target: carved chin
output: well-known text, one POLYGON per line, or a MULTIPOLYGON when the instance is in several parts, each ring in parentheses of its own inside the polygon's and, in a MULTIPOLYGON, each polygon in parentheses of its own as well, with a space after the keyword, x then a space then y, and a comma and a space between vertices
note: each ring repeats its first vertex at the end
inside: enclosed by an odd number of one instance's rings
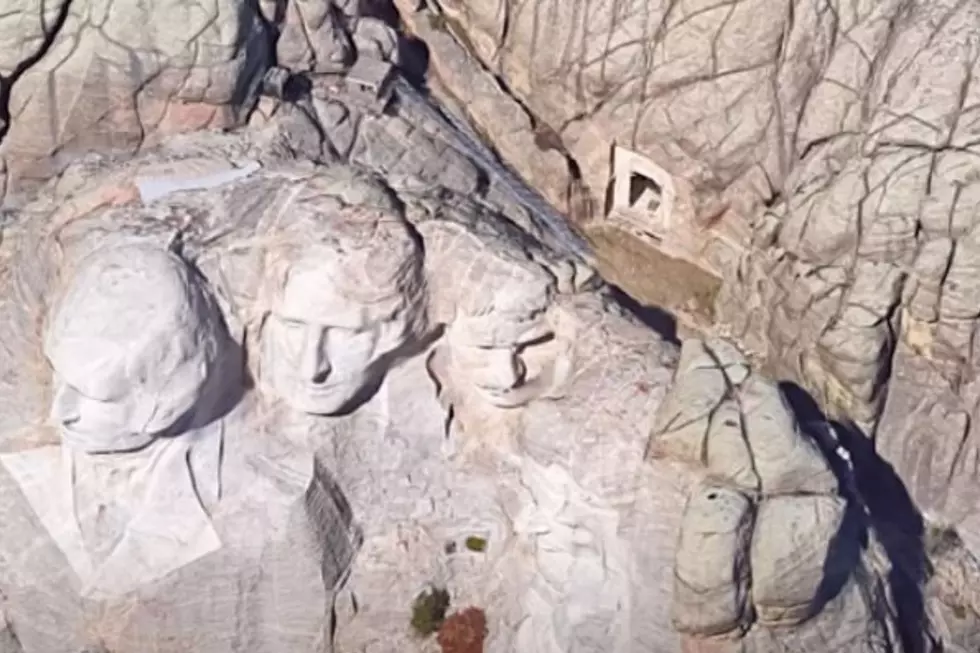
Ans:
POLYGON ((144 433, 123 432, 108 437, 105 432, 88 432, 67 427, 61 427, 61 434, 64 444, 74 450, 89 454, 96 454, 133 451, 147 446, 153 439, 152 435, 144 433))
POLYGON ((475 390, 484 401, 498 408, 509 409, 521 407, 539 399, 557 398, 562 396, 567 379, 564 363, 558 363, 543 369, 538 375, 521 385, 511 389, 501 389, 482 385, 476 380, 470 380, 475 390))
POLYGON ((342 411, 357 395, 363 384, 361 378, 337 382, 322 386, 301 386, 297 384, 287 392, 279 392, 282 399, 293 409, 298 411, 316 415, 331 415, 342 411))

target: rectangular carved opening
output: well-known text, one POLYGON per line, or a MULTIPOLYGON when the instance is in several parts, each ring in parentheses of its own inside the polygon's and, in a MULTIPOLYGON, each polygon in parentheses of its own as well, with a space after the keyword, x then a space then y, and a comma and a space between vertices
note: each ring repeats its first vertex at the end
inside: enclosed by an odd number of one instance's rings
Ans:
POLYGON ((653 214, 657 212, 662 203, 662 198, 663 190, 655 181, 646 176, 633 171, 630 175, 629 186, 629 205, 631 209, 642 211, 653 214))

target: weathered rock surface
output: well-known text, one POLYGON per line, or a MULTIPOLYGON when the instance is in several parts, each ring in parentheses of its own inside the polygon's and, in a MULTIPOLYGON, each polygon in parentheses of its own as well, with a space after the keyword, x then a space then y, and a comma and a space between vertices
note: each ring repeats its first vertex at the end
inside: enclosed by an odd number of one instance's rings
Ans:
MULTIPOLYGON (((407 612, 413 596, 430 583, 448 587, 455 603, 481 606, 487 614, 488 650, 565 651, 588 642, 607 651, 669 646, 671 651, 724 631, 746 632, 744 641, 807 641, 830 630, 840 642, 878 631, 891 618, 859 590, 884 579, 870 565, 858 580, 853 564, 840 563, 844 581, 826 581, 814 563, 823 551, 829 558, 854 536, 813 518, 834 493, 828 463, 805 437, 775 388, 758 378, 734 346, 688 341, 679 360, 676 349, 613 303, 594 275, 583 264, 539 242, 528 227, 463 192, 401 182, 396 188, 348 163, 325 166, 294 159, 288 146, 290 118, 243 134, 181 135, 131 161, 89 157, 49 184, 44 195, 19 213, 3 244, 13 252, 12 286, 34 299, 8 305, 12 362, 39 356, 30 328, 51 300, 43 285, 71 281, 74 269, 85 261, 130 245, 190 258, 221 309, 229 336, 248 351, 254 383, 227 419, 221 496, 209 512, 216 551, 118 597, 85 596, 33 503, 22 470, 40 467, 8 464, 10 491, 5 493, 8 523, 21 523, 4 546, 36 552, 0 573, 11 628, 28 651, 107 645, 111 650, 178 650, 205 627, 211 633, 198 649, 232 650, 235 633, 257 650, 426 649, 409 629, 407 612), (687 393, 693 406, 722 402, 747 436, 708 424, 699 437, 707 457, 675 456, 658 444, 669 421, 661 414, 687 393), (751 482, 720 491, 741 497, 730 540, 712 547, 712 564, 690 542, 717 530, 725 512, 703 501, 698 482, 739 483, 738 458, 709 453, 743 441, 741 469, 754 471, 751 482), (209 596, 214 607, 246 601, 252 611, 247 630, 222 612, 174 611, 183 593, 209 596), (778 581, 753 599, 750 572, 782 574, 785 559, 797 564, 792 591, 778 581), (799 537, 757 521, 782 502, 782 516, 799 524, 799 537), (243 524, 260 517, 283 523, 271 542, 243 524), (367 350, 357 325, 343 320, 377 320, 378 338, 367 350), (36 612, 39 596, 71 588, 48 616, 36 612), (708 374, 721 379, 721 395, 702 383, 706 401, 687 377, 708 374), (345 409, 338 393, 373 388, 365 400, 345 409), (397 233, 415 233, 424 248, 396 248, 397 233), (157 605, 185 635, 166 640, 169 626, 158 620, 157 605), (387 251, 390 273, 364 263, 387 251), (461 542, 479 538, 480 552, 460 553, 461 542), (341 374, 328 395, 316 379, 341 374), (827 583, 834 585, 823 603, 810 600, 827 583), (264 582, 250 584, 257 569, 269 570, 264 582), (789 632, 765 630, 779 620, 789 632), (647 449, 661 452, 657 460, 644 460, 647 449)), ((42 437, 35 434, 46 407, 47 377, 23 375, 32 365, 12 366, 5 397, 33 397, 11 418, 3 440, 5 458, 76 449, 63 426, 42 437)))
MULTIPOLYGON (((407 26, 429 43, 434 86, 459 102, 482 135, 554 205, 577 220, 599 220, 609 185, 612 142, 648 158, 670 176, 672 222, 663 228, 695 242, 689 249, 726 279, 715 309, 720 328, 869 432, 882 427, 878 449, 898 470, 927 514, 957 525, 970 546, 980 547, 980 518, 975 515, 973 333, 977 316, 971 304, 971 261, 969 89, 960 101, 961 81, 970 79, 971 8, 958 5, 875 3, 826 14, 803 3, 792 10, 761 1, 716 8, 603 6, 568 13, 545 7, 479 6, 447 0, 420 11, 410 2, 399 3, 407 26), (712 239, 734 244, 736 255, 711 253, 712 239), (930 78, 929 97, 916 105, 917 81, 930 78), (918 44, 916 48, 895 50, 898 41, 918 44), (729 115, 743 116, 731 130, 729 115)), ((177 131, 242 124, 255 104, 262 76, 274 61, 294 71, 337 72, 361 54, 400 63, 403 54, 393 28, 349 2, 213 3, 199 7, 82 2, 38 3, 25 0, 2 18, 3 59, 0 64, 3 188, 48 176, 64 167, 74 153, 94 150, 131 152, 177 131), (146 31, 133 24, 181 25, 146 31)), ((309 108, 322 127, 296 133, 296 142, 326 142, 332 155, 383 172, 397 189, 446 187, 484 200, 539 235, 546 231, 484 161, 441 138, 452 129, 420 116, 366 116, 342 98, 320 96, 309 108)))
POLYGON ((437 0, 420 9, 407 0, 396 2, 408 27, 431 43, 432 68, 447 96, 453 96, 511 164, 575 219, 622 226, 649 243, 699 263, 724 279, 714 310, 718 328, 769 364, 770 371, 802 382, 829 408, 877 437, 876 447, 911 488, 913 498, 929 516, 958 527, 968 545, 980 550, 980 521, 975 514, 977 477, 975 339, 977 321, 974 99, 976 9, 958 2, 861 2, 849 5, 750 1, 728 4, 609 2, 565 8, 557 4, 437 0), (639 155, 663 174, 654 179, 669 206, 663 223, 652 212, 624 217, 608 205, 617 174, 612 145, 639 155), (540 164, 558 151, 568 160, 566 175, 540 164), (580 196, 576 207, 567 199, 573 186, 580 196))
POLYGON ((674 608, 674 624, 680 632, 708 636, 724 634, 744 628, 751 618, 751 608, 748 601, 750 577, 748 555, 753 518, 752 503, 738 491, 709 486, 694 491, 687 505, 679 541, 675 571, 674 608))
POLYGON ((774 651, 783 649, 868 651, 919 650, 922 632, 901 635, 898 621, 904 615, 894 607, 887 557, 855 483, 855 475, 864 471, 851 468, 834 452, 831 432, 811 424, 800 426, 779 388, 750 371, 744 358, 728 342, 685 340, 675 378, 657 418, 647 453, 656 459, 676 457, 706 480, 689 497, 681 525, 674 572, 673 623, 683 635, 683 651, 774 651), (696 396, 700 386, 709 400, 687 417, 676 410, 681 396, 696 396))
MULTIPOLYGON (((227 46, 203 48, 186 35, 119 47, 163 53, 138 87, 230 112, 211 126, 242 123, 273 56, 300 90, 266 98, 247 131, 171 136, 130 160, 125 153, 154 141, 124 134, 120 150, 71 163, 42 158, 63 147, 61 134, 25 159, 11 136, 1 146, 17 166, 35 155, 62 172, 28 206, 12 212, 3 240, 1 496, 7 533, 0 540, 0 595, 11 644, 29 651, 432 650, 408 625, 411 599, 429 585, 447 586, 454 604, 479 606, 486 614, 488 650, 841 651, 968 650, 976 635, 968 487, 921 472, 911 489, 933 512, 954 520, 964 539, 930 550, 923 535, 889 522, 873 492, 881 463, 820 418, 800 421, 787 395, 724 339, 687 340, 680 350, 623 309, 579 256, 581 241, 467 131, 397 79, 394 106, 355 93, 329 76, 361 56, 397 62, 402 55, 393 30, 349 3, 236 4, 207 23, 227 46), (112 306, 110 298, 64 303, 54 288, 72 288, 93 260, 145 284, 112 306), (186 270, 205 302, 170 291, 151 263, 159 258, 186 270), (211 374, 209 357, 220 341, 229 344, 234 372, 211 374), (228 392, 226 412, 212 415, 208 381, 228 392), (77 306, 75 324, 54 318, 62 306, 77 306), (172 544, 194 532, 196 538, 177 555, 172 544)), ((889 368, 899 304, 942 325, 945 341, 968 347, 970 255, 965 231, 912 254, 896 256, 890 238, 920 240, 924 232, 893 221, 882 232, 862 223, 855 240, 812 238, 803 199, 773 191, 805 175, 784 157, 813 60, 838 46, 809 42, 839 28, 804 6, 784 33, 767 22, 768 38, 744 37, 765 7, 730 7, 723 29, 742 64, 698 72, 704 52, 670 56, 671 71, 638 80, 658 162, 672 177, 666 228, 748 218, 756 239, 721 297, 721 316, 738 301, 747 343, 765 345, 840 412, 877 429, 883 448, 923 438, 906 456, 929 456, 942 438, 923 429, 906 435, 893 396, 925 397, 928 419, 970 426, 969 415, 932 407, 913 373, 905 387, 896 380, 923 359, 921 328, 901 365, 889 368), (766 101, 770 118, 721 134, 704 114, 744 111, 766 101), (905 299, 912 263, 919 283, 905 299)), ((483 94, 473 119, 509 159, 528 133, 548 150, 528 176, 549 200, 579 217, 590 212, 606 137, 583 112, 582 97, 595 97, 583 68, 575 101, 526 79, 527 103, 554 111, 560 131, 523 112, 483 73, 460 98, 483 94), (478 114, 506 102, 511 114, 489 126, 478 114)), ((90 6, 72 2, 61 25, 44 19, 36 32, 55 35, 10 65, 40 74, 63 36, 88 44, 90 6)), ((847 169, 863 170, 865 186, 875 187, 847 137, 845 165, 826 175, 822 208, 847 223, 847 169)), ((682 17, 647 41, 679 48, 713 19, 711 9, 682 17)), ((530 34, 525 13, 506 10, 505 33, 470 45, 476 50, 530 34)), ((501 55, 503 79, 522 75, 518 55, 527 42, 501 55)), ((583 45, 625 53, 639 46, 600 44, 592 20, 583 45)), ((4 74, 4 83, 30 93, 27 72, 4 74)), ((817 170, 822 145, 808 146, 800 160, 817 170)), ((553 48, 543 64, 557 75, 563 54, 553 48)), ((969 481, 969 448, 953 455, 969 481)), ((949 406, 968 395, 959 376, 949 406)), ((96 128, 86 149, 106 147, 96 128)), ((710 261, 715 270, 735 261, 719 254, 710 261)), ((128 5, 111 28, 132 23, 128 5)), ((462 21, 498 20, 479 11, 462 21)))
POLYGON ((51 177, 81 152, 131 152, 158 144, 170 134, 243 125, 256 107, 263 76, 274 62, 299 72, 338 73, 348 67, 360 54, 398 63, 400 46, 395 30, 378 18, 362 13, 357 3, 322 0, 265 1, 219 0, 193 4, 178 0, 151 3, 91 0, 15 0, 0 16, 0 153, 7 185, 20 187, 51 177))
MULTIPOLYGON (((840 583, 839 574, 848 575, 845 558, 835 551, 829 551, 844 526, 846 506, 837 496, 774 496, 761 502, 756 519, 751 557, 753 576, 753 598, 759 623, 765 625, 780 625, 800 623, 813 615, 820 606, 822 587, 840 583)), ((843 532, 842 540, 855 534, 843 532)))
POLYGON ((148 4, 120 2, 40 2, 25 0, 4 13, 2 35, 3 112, 8 125, 1 152, 14 179, 45 179, 67 161, 65 154, 112 149, 131 151, 173 132, 222 127, 242 123, 254 102, 254 89, 272 55, 270 37, 262 18, 249 4, 233 0, 190 5, 180 1, 148 4))

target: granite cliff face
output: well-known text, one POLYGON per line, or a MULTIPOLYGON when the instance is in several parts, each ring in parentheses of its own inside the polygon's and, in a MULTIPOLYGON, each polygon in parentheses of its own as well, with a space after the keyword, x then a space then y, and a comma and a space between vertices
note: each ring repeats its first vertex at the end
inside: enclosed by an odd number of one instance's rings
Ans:
POLYGON ((419 11, 407 1, 399 4, 407 24, 431 43, 433 71, 510 162, 583 226, 619 225, 661 251, 693 262, 722 278, 713 313, 716 328, 736 339, 779 374, 805 384, 830 409, 876 437, 876 447, 908 484, 915 500, 932 516, 958 525, 966 538, 975 540, 976 422, 974 339, 977 313, 973 276, 975 164, 975 7, 953 2, 740 2, 714 5, 694 2, 598 2, 564 11, 558 4, 440 0, 419 11), (615 179, 640 169, 624 166, 617 177, 614 145, 648 160, 666 211, 629 212, 610 195, 615 179), (562 154, 569 172, 540 168, 543 157, 562 154), (519 115, 525 129, 498 117, 519 115))
POLYGON ((373 16, 362 17, 357 2, 214 0, 196 3, 173 0, 162 2, 120 2, 101 0, 16 1, 5 7, 0 22, 0 128, 4 140, 0 153, 12 182, 23 185, 52 176, 80 153, 96 151, 132 152, 159 142, 169 134, 243 125, 255 110, 263 74, 275 62, 295 70, 319 73, 342 71, 362 51, 383 58, 397 59, 397 40, 392 29, 373 16))
POLYGON ((479 607, 488 651, 973 651, 980 640, 980 541, 974 437, 972 268, 971 49, 975 37, 968 6, 743 2, 721 6, 582 3, 574 6, 446 1, 389 5, 334 1, 166 3, 26 0, 0 17, 0 154, 3 188, 0 510, 6 525, 0 552, 0 651, 434 651, 408 627, 411 600, 428 585, 447 587, 462 616, 479 607), (644 303, 660 302, 680 316, 636 306, 594 268, 644 303))

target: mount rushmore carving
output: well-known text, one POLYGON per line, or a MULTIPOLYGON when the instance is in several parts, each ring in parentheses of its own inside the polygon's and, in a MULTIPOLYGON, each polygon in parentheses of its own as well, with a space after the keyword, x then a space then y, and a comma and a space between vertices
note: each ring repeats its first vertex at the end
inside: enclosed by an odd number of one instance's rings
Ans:
MULTIPOLYGON (((855 425, 832 423, 762 373, 733 345, 709 334, 678 344, 641 323, 583 260, 584 244, 558 214, 503 167, 478 136, 375 59, 413 68, 401 36, 357 3, 219 3, 191 12, 180 2, 152 8, 67 1, 38 12, 28 1, 0 21, 29 27, 27 34, 0 28, 0 40, 15 42, 0 65, 1 174, 13 184, 56 175, 34 195, 6 194, 3 221, 0 373, 0 651, 433 651, 408 625, 411 601, 424 587, 447 587, 454 607, 476 606, 485 613, 487 651, 865 651, 976 650, 979 569, 970 549, 976 513, 970 477, 969 412, 960 406, 972 386, 958 363, 927 373, 916 365, 968 346, 968 291, 958 292, 971 255, 960 224, 916 255, 911 277, 895 270, 894 238, 911 243, 884 201, 861 234, 852 267, 834 258, 845 236, 817 239, 808 218, 853 199, 847 173, 878 179, 862 159, 835 168, 841 139, 815 137, 809 112, 805 165, 786 173, 794 190, 825 183, 812 199, 775 200, 759 224, 727 230, 779 176, 738 164, 740 153, 766 154, 760 144, 717 151, 718 165, 702 166, 691 149, 640 145, 658 179, 641 197, 663 218, 655 236, 684 245, 717 232, 746 250, 741 261, 715 256, 708 267, 731 273, 719 301, 723 319, 749 348, 803 353, 785 367, 855 425), (371 79, 351 76, 357 61, 396 89, 393 100, 371 79), (870 428, 897 474, 852 426, 870 428), (123 27, 141 22, 179 25, 149 33, 123 27), (242 126, 247 130, 171 135, 204 127, 242 126), (900 290, 902 343, 891 337, 900 290), (110 143, 117 151, 73 157, 110 143), (154 20, 174 8, 185 20, 154 20), (719 165, 727 190, 715 193, 719 165)), ((512 90, 494 82, 495 96, 470 116, 551 201, 576 217, 602 176, 602 111, 550 137, 530 112, 548 113, 550 87, 524 91, 540 157, 512 156, 529 142, 499 130, 516 119, 498 99, 512 90), (564 182, 578 159, 586 185, 564 182), (487 130, 486 109, 502 120, 487 130)), ((483 58, 495 39, 482 33, 489 16, 447 3, 402 8, 409 25, 430 40, 444 90, 486 90, 488 76, 463 64, 446 70, 447 25, 483 58)), ((923 234, 944 233, 939 200, 922 209, 923 234)), ((884 7, 852 18, 856 25, 883 25, 884 7)), ((527 16, 508 12, 511 34, 528 34, 527 16)), ((521 71, 504 63, 500 80, 514 83, 521 71)), ((970 176, 947 161, 957 185, 970 176)))
POLYGON ((416 593, 432 584, 448 587, 454 604, 479 606, 487 614, 488 651, 636 650, 905 650, 887 554, 876 538, 847 467, 831 445, 831 428, 802 427, 775 385, 752 370, 733 345, 689 339, 680 350, 622 308, 587 264, 547 247, 491 204, 447 189, 395 191, 374 171, 345 164, 316 165, 282 154, 283 125, 245 133, 187 135, 125 163, 79 163, 61 178, 78 180, 63 199, 54 182, 6 234, 7 317, 5 401, 10 404, 0 463, 5 531, 0 579, 5 615, 23 651, 423 650, 427 644, 409 629, 406 611, 416 593), (457 545, 471 536, 487 543, 478 553, 457 545))

